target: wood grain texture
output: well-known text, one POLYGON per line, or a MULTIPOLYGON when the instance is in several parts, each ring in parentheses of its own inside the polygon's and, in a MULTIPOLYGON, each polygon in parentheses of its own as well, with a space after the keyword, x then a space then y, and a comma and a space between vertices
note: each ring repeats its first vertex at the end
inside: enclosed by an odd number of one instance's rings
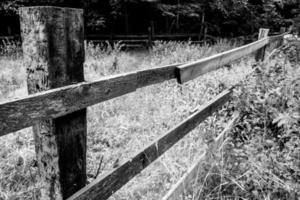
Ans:
POLYGON ((196 127, 209 116, 220 107, 229 100, 231 92, 230 90, 226 90, 220 94, 215 98, 202 107, 195 113, 190 116, 185 120, 169 131, 151 143, 145 148, 140 151, 134 156, 130 159, 124 162, 121 166, 106 174, 98 178, 93 182, 88 185, 69 198, 68 200, 77 200, 92 199, 103 200, 109 197, 150 164, 158 158, 188 133, 196 127))
POLYGON ((181 64, 174 64, 172 65, 157 68, 138 71, 106 77, 93 82, 85 82, 59 88, 31 95, 25 98, 7 102, 0 103, 0 136, 31 126, 38 120, 60 117, 73 112, 87 107, 134 91, 139 88, 176 78, 175 71, 176 67, 181 64))
MULTIPOLYGON (((255 55, 255 59, 257 63, 258 62, 264 61, 266 49, 266 46, 262 46, 264 47, 259 48, 256 53, 255 55)), ((269 29, 260 28, 259 30, 258 39, 259 40, 263 39, 268 37, 269 29)))
MULTIPOLYGON (((23 43, 22 43, 24 59, 24 64, 27 70, 27 82, 29 94, 39 93, 39 92, 84 81, 83 67, 84 57, 84 37, 83 10, 66 8, 38 6, 40 7, 24 7, 20 9, 20 17, 23 43)), ((82 109, 68 115, 52 120, 44 120, 36 121, 33 127, 35 147, 41 182, 44 184, 41 190, 41 195, 40 199, 46 200, 65 199, 86 185, 86 136, 87 132, 86 109, 82 109)), ((10 114, 15 116, 16 121, 28 116, 22 111, 16 110, 10 114)), ((52 102, 52 107, 59 106, 59 102, 52 102)), ((26 109, 29 105, 23 104, 22 107, 26 109)), ((30 106, 35 106, 33 101, 30 106)), ((13 110, 17 107, 11 107, 13 110)))
POLYGON ((285 34, 281 34, 283 35, 277 35, 268 37, 270 38, 270 43, 277 42, 275 41, 282 40, 283 39, 285 34))
POLYGON ((209 72, 217 69, 233 61, 241 58, 252 53, 265 46, 268 44, 269 40, 268 38, 263 38, 265 39, 259 40, 257 41, 247 45, 230 50, 225 52, 208 57, 194 62, 182 65, 177 68, 178 77, 178 81, 179 83, 183 83, 191 80, 197 78, 197 77, 209 72))
POLYGON ((183 64, 181 63, 178 63, 170 65, 167 66, 149 69, 144 70, 140 71, 137 72, 137 87, 139 88, 163 82, 167 80, 176 79, 176 67, 177 67, 183 64))
POLYGON ((275 48, 277 48, 283 45, 284 40, 284 36, 288 34, 288 32, 283 32, 285 31, 284 27, 283 30, 282 28, 280 32, 282 33, 279 35, 272 36, 268 37, 270 38, 270 44, 275 43, 273 42, 277 43, 275 46, 275 48))
MULTIPOLYGON (((195 162, 188 170, 179 180, 167 193, 162 199, 163 200, 177 200, 181 199, 181 196, 185 190, 193 181, 197 181, 195 179, 200 172, 202 164, 206 156, 206 152, 202 154, 201 154, 195 162)), ((221 133, 215 138, 211 148, 214 148, 210 150, 211 154, 212 154, 217 151, 217 147, 220 147, 223 138, 226 134, 232 127, 235 124, 239 117, 239 115, 238 115, 233 117, 233 118, 227 125, 221 133)))

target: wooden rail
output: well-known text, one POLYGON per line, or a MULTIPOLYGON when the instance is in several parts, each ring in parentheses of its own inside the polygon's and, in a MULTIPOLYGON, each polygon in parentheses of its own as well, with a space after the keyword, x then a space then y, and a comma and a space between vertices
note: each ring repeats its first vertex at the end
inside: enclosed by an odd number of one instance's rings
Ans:
MULTIPOLYGON (((198 159, 196 161, 188 170, 182 177, 168 192, 162 199, 163 200, 170 200, 181 199, 180 197, 186 189, 189 184, 194 180, 196 179, 197 175, 199 172, 206 155, 206 151, 204 153, 200 155, 198 159)), ((233 117, 233 118, 219 135, 215 138, 213 142, 215 144, 211 145, 214 147, 218 147, 222 141, 222 139, 231 128, 236 122, 238 120, 239 116, 240 115, 237 115, 233 117)), ((217 149, 210 149, 210 151, 214 151, 217 149)))
POLYGON ((209 72, 217 69, 231 62, 241 58, 252 53, 265 46, 269 43, 269 38, 265 38, 260 40, 244 46, 240 47, 218 54, 199 60, 194 62, 179 66, 178 69, 178 80, 181 84, 182 83, 189 81, 199 76, 209 72))
POLYGON ((93 34, 87 35, 87 40, 92 42, 95 43, 105 43, 108 41, 111 43, 122 42, 125 46, 126 47, 150 47, 153 45, 153 41, 156 40, 164 40, 171 41, 169 40, 179 41, 186 40, 190 39, 193 43, 200 43, 205 41, 199 41, 199 34, 153 34, 152 30, 150 28, 148 34, 127 35, 110 35, 106 34, 106 35, 93 34))
POLYGON ((111 172, 99 178, 84 188, 73 195, 67 200, 73 200, 96 199, 102 200, 106 199, 119 189, 136 175, 140 172, 164 153, 171 147, 197 126, 221 106, 228 101, 230 96, 231 92, 230 90, 226 90, 220 94, 201 108, 195 113, 190 116, 185 120, 169 131, 161 136, 153 142, 130 159, 126 161, 119 167, 115 169, 111 172))
MULTIPOLYGON (((97 41, 105 41, 109 40, 124 41, 124 40, 128 41, 133 40, 144 41, 144 40, 148 41, 149 37, 149 34, 145 34, 127 35, 123 34, 125 35, 120 34, 116 35, 102 34, 91 34, 87 35, 87 37, 88 40, 97 41)), ((151 35, 151 39, 154 40, 178 40, 190 38, 199 38, 199 34, 192 33, 190 34, 157 34, 151 35)))
POLYGON ((231 62, 253 53, 269 44, 274 42, 283 40, 283 37, 288 33, 283 33, 283 34, 275 36, 268 37, 264 37, 257 41, 228 51, 218 54, 190 63, 185 64, 178 67, 178 82, 183 83, 189 81, 211 71, 215 70, 231 62))
POLYGON ((283 40, 284 36, 288 34, 290 32, 285 32, 279 35, 269 36, 269 43, 272 43, 278 41, 283 40))
POLYGON ((1 123, 0 128, 0 136, 31 126, 38 120, 60 117, 73 112, 92 105, 132 92, 139 88, 169 80, 176 78, 175 71, 176 67, 181 64, 173 64, 173 65, 138 71, 106 77, 94 82, 83 82, 42 92, 37 94, 29 95, 28 97, 12 101, 0 103, 0 119, 1 123))
POLYGON ((95 181, 84 187, 86 179, 85 175, 86 129, 86 107, 133 92, 139 88, 169 80, 177 79, 180 84, 214 70, 224 65, 260 50, 271 42, 282 40, 283 36, 265 37, 253 43, 190 63, 176 64, 150 69, 131 72, 107 77, 91 82, 83 82, 83 10, 54 7, 39 7, 22 8, 21 17, 23 36, 23 44, 25 63, 28 75, 28 88, 30 95, 25 98, 0 103, 0 136, 34 125, 34 130, 38 164, 44 181, 50 181, 46 188, 42 189, 43 199, 72 199, 76 200, 87 199, 106 199, 170 148, 226 102, 230 99, 231 90, 226 90, 175 127, 155 140, 130 159, 126 161, 119 167, 95 180, 95 181), (71 30, 70 25, 74 26, 76 30, 71 30))
POLYGON ((18 37, 14 36, 0 36, 0 40, 12 40, 18 37))

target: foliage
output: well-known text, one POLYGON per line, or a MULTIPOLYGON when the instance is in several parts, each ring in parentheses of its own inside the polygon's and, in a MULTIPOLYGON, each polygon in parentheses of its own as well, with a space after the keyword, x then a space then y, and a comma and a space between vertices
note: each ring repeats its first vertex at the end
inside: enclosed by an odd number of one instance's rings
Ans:
POLYGON ((128 0, 112 0, 64 1, 58 0, 54 1, 44 0, 5 0, 0 2, 0 16, 16 15, 18 7, 26 5, 68 5, 72 7, 80 7, 84 6, 85 10, 86 23, 88 32, 101 33, 112 33, 116 32, 123 33, 128 31, 133 33, 137 31, 146 33, 149 26, 154 25, 157 32, 198 32, 203 31, 203 26, 206 26, 210 35, 221 36, 225 37, 230 36, 249 35, 257 32, 258 28, 265 27, 278 31, 281 26, 290 26, 290 20, 300 14, 297 0, 229 0, 214 0, 210 1, 198 0, 185 0, 175 1, 163 0, 158 2, 154 1, 128 0))
POLYGON ((4 1, 0 2, 0 14, 5 15, 10 15, 17 12, 17 9, 19 5, 18 4, 18 0, 2 0, 4 1))
POLYGON ((289 199, 294 199, 300 188, 300 167, 300 151, 299 144, 300 140, 299 133, 300 129, 299 124, 299 90, 300 83, 298 78, 300 74, 299 65, 292 67, 284 58, 266 66, 264 69, 258 69, 260 73, 256 73, 255 82, 242 88, 239 94, 241 98, 239 105, 243 115, 240 127, 236 130, 233 141, 234 146, 236 147, 234 159, 244 156, 249 159, 239 162, 238 166, 233 167, 232 169, 241 166, 237 172, 248 173, 239 182, 246 187, 245 190, 251 193, 249 198, 289 199))
POLYGON ((252 75, 243 81, 240 86, 235 89, 235 99, 232 103, 234 110, 238 111, 241 115, 240 119, 227 138, 221 152, 216 157, 217 158, 216 164, 207 169, 207 178, 201 186, 203 189, 200 197, 204 199, 279 199, 298 199, 300 194, 300 145, 300 128, 299 124, 300 120, 299 106, 300 92, 300 83, 299 79, 300 73, 299 63, 294 60, 288 60, 290 54, 294 54, 294 48, 289 45, 282 49, 280 55, 265 66, 260 64, 252 75))

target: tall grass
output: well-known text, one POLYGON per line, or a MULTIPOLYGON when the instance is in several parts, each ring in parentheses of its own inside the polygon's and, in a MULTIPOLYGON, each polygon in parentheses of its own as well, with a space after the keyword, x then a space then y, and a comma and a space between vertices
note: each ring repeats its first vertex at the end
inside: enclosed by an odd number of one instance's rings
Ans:
MULTIPOLYGON (((87 161, 88 181, 92 181, 96 176, 109 171, 123 161, 129 158, 148 143, 178 123, 193 112, 195 108, 205 103, 226 88, 240 81, 251 68, 252 58, 245 58, 233 64, 231 68, 224 68, 210 73, 183 85, 178 85, 174 80, 140 89, 133 93, 89 107, 88 112, 88 144, 87 161)), ((188 42, 164 42, 158 41, 151 50, 140 52, 127 52, 121 51, 121 44, 116 44, 114 48, 108 45, 104 46, 96 46, 89 43, 86 48, 86 61, 84 65, 85 79, 89 81, 108 75, 140 69, 145 69, 175 63, 179 63, 196 60, 219 52, 234 48, 237 45, 221 39, 217 44, 210 46, 206 45, 202 46, 192 44, 188 42)), ((197 157, 206 149, 205 140, 220 130, 226 121, 222 113, 211 117, 194 130, 165 154, 110 198, 113 199, 159 199, 180 177, 197 157)), ((37 196, 41 185, 39 181, 34 153, 34 143, 30 127, 29 128, 1 138, 0 143, 0 154, 1 158, 0 165, 0 199, 32 199, 37 196)), ((20 55, 15 58, 5 56, 0 59, 0 84, 1 100, 19 97, 26 95, 26 71, 22 65, 22 56, 20 55)))
POLYGON ((298 200, 300 197, 300 142, 300 128, 299 124, 300 114, 299 103, 300 95, 299 91, 300 87, 300 65, 294 55, 299 55, 299 50, 295 53, 295 46, 286 45, 276 58, 264 65, 259 65, 255 72, 242 82, 241 86, 237 88, 234 92, 235 99, 232 103, 236 110, 240 112, 240 119, 224 141, 223 147, 214 157, 215 162, 203 161, 202 170, 198 178, 198 184, 192 185, 183 199, 233 199, 298 200))

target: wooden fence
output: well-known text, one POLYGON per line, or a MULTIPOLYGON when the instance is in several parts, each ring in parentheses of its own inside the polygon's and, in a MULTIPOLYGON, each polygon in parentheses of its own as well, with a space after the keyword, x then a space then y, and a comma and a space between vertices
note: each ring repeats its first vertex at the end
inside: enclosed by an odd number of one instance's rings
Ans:
MULTIPOLYGON (((27 127, 33 126, 38 165, 45 185, 42 190, 42 199, 66 199, 71 200, 94 199, 106 199, 163 154, 176 143, 230 99, 232 90, 228 88, 172 129, 163 134, 130 159, 108 173, 101 176, 86 186, 86 107, 133 92, 137 89, 177 78, 179 84, 189 81, 245 56, 255 53, 257 62, 263 61, 266 46, 274 42, 282 43, 284 34, 276 36, 268 37, 268 29, 260 29, 259 40, 250 44, 215 55, 189 63, 176 64, 106 77, 92 82, 85 82, 83 78, 84 47, 83 14, 82 9, 75 9, 55 7, 22 7, 20 11, 24 58, 24 64, 27 69, 28 97, 0 103, 0 137, 27 127)), ((171 199, 175 192, 180 194, 183 183, 179 182, 175 188, 164 199, 171 199)), ((190 174, 182 180, 189 180, 190 174)), ((193 167, 190 173, 196 173, 193 167)))
POLYGON ((120 42, 127 47, 132 47, 130 48, 139 47, 150 47, 152 46, 154 41, 160 40, 165 41, 189 41, 194 44, 209 43, 215 43, 217 40, 217 38, 213 36, 207 34, 203 37, 200 36, 199 33, 176 34, 153 34, 151 30, 148 34, 135 34, 129 35, 123 34, 114 34, 110 35, 106 34, 103 35, 99 34, 90 34, 86 36, 87 41, 92 43, 101 44, 109 42, 113 45, 114 44, 118 42, 120 42))

